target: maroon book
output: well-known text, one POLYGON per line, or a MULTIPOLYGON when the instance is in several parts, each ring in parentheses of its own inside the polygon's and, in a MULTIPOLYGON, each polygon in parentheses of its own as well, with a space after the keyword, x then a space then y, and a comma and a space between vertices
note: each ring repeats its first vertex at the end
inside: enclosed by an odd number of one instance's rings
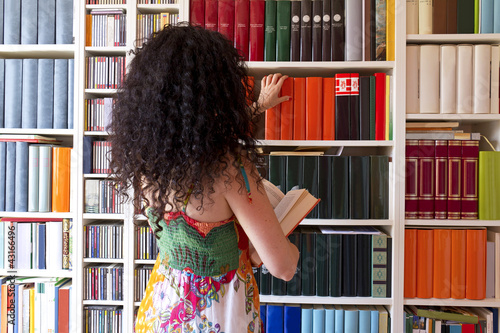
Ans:
POLYGON ((460 219, 461 213, 461 198, 462 194, 461 187, 461 172, 462 140, 449 140, 448 143, 448 203, 447 207, 448 215, 448 219, 460 219))
POLYGON ((190 0, 190 6, 189 15, 190 23, 193 25, 198 25, 203 27, 205 23, 204 24, 205 12, 205 0, 190 0))
POLYGON ((446 19, 447 29, 446 33, 451 34, 456 34, 457 32, 457 0, 448 0, 446 6, 446 19))
POLYGON ((418 179, 419 183, 418 210, 418 219, 434 219, 434 210, 435 194, 434 187, 435 165, 435 140, 419 140, 419 167, 418 165, 419 173, 418 179))
POLYGON ((205 29, 214 31, 218 31, 218 0, 205 0, 205 29))
POLYGON ((234 34, 235 12, 235 0, 218 0, 218 31, 227 37, 229 40, 234 42, 234 34))
POLYGON ((419 149, 418 140, 406 140, 406 149, 405 160, 406 168, 405 173, 406 177, 405 192, 405 219, 418 219, 418 195, 419 191, 418 164, 419 149))
POLYGON ((252 61, 264 61, 264 40, 265 6, 265 0, 250 0, 249 3, 249 60, 252 61))
POLYGON ((249 0, 235 0, 235 21, 234 32, 235 36, 234 41, 234 45, 246 62, 249 60, 249 0))
POLYGON ((447 219, 447 211, 448 189, 448 140, 436 140, 435 144, 435 219, 447 219))
POLYGON ((478 219, 478 169, 479 147, 479 141, 475 140, 466 140, 462 142, 462 157, 461 176, 462 184, 461 207, 461 219, 478 219))

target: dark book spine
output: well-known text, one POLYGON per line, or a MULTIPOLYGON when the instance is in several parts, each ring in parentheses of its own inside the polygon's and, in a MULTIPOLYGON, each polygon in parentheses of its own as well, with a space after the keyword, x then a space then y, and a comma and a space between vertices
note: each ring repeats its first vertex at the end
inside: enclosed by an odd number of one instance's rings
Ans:
POLYGON ((286 188, 285 186, 286 191, 285 193, 293 189, 299 189, 303 188, 304 162, 304 156, 286 156, 286 188))
POLYGON ((350 81, 351 87, 350 91, 349 112, 349 125, 350 123, 349 138, 351 140, 360 140, 360 117, 359 106, 360 102, 359 89, 359 74, 352 72, 350 81))
POLYGON ((261 295, 271 295, 271 275, 265 265, 260 266, 260 289, 259 291, 261 295))
POLYGON ((370 219, 388 219, 389 213, 389 163, 388 156, 370 156, 370 199, 369 197, 370 205, 370 219))
POLYGON ((322 15, 323 11, 323 0, 313 0, 312 3, 312 61, 322 61, 322 43, 323 25, 322 21, 323 21, 322 15))
POLYGON ((357 239, 355 234, 342 234, 342 292, 341 296, 354 297, 357 295, 356 290, 356 275, 357 259, 356 248, 357 250, 356 239, 357 239))
POLYGON ((447 0, 446 19, 447 29, 446 33, 449 34, 456 34, 457 32, 457 0, 447 0))
POLYGON ((332 50, 331 29, 331 10, 332 0, 323 0, 322 15, 323 20, 322 21, 322 61, 331 61, 332 50))
POLYGON ((252 267, 253 274, 255 279, 258 290, 260 291, 261 288, 260 283, 260 273, 261 267, 252 267))
POLYGON ((372 254, 371 247, 372 236, 368 234, 356 234, 356 247, 357 245, 356 254, 356 295, 362 297, 367 297, 372 296, 371 291, 372 287, 371 278, 371 258, 372 254))
MULTIPOLYGON (((314 197, 319 198, 319 179, 318 175, 319 165, 319 156, 304 156, 303 160, 302 179, 302 186, 311 193, 314 197)), ((311 218, 315 219, 318 218, 318 205, 307 215, 307 218, 311 218)))
MULTIPOLYGON (((286 283, 286 291, 287 295, 297 296, 301 295, 301 256, 299 256, 299 260, 297 266, 296 272, 292 279, 286 283)), ((301 251, 301 234, 297 232, 294 232, 288 236, 290 242, 296 246, 301 251)))
POLYGON ((332 61, 345 61, 345 0, 333 0, 332 4, 332 8, 331 21, 332 27, 331 31, 332 41, 331 45, 332 47, 332 61))
POLYGON ((256 167, 259 174, 262 178, 269 180, 269 155, 265 154, 261 154, 257 156, 257 160, 256 167))
POLYGON ((392 297, 392 256, 393 252, 392 243, 392 239, 391 237, 387 237, 387 273, 386 282, 387 280, 386 289, 386 297, 388 298, 392 297))
POLYGON ((370 77, 366 76, 361 76, 359 83, 359 109, 360 131, 360 140, 370 140, 370 77))
POLYGON ((332 207, 332 219, 349 219, 349 160, 347 156, 332 156, 332 163, 332 195, 331 199, 332 207))
POLYGON ((474 1, 466 0, 457 0, 457 33, 474 33, 474 15, 475 11, 474 6, 474 1))
POLYGON ((332 167, 332 156, 320 156, 319 161, 318 176, 320 181, 318 183, 318 198, 322 200, 318 203, 318 218, 323 219, 332 219, 332 193, 333 175, 331 171, 332 167))
POLYGON ((279 296, 286 295, 286 281, 283 280, 273 276, 271 276, 271 295, 279 296))
POLYGON ((287 0, 281 0, 277 2, 277 30, 276 34, 277 44, 277 61, 290 61, 290 40, 291 18, 291 2, 287 0))
POLYGON ((315 259, 315 232, 309 232, 301 233, 301 249, 300 253, 301 259, 301 295, 306 296, 315 296, 316 292, 315 283, 315 274, 316 270, 315 259))
POLYGON ((364 24, 365 34, 365 38, 364 61, 374 61, 376 58, 376 42, 375 38, 376 34, 375 9, 375 0, 364 0, 364 17, 365 22, 364 24))
POLYGON ((300 61, 301 25, 301 1, 291 1, 291 26, 290 47, 291 61, 300 61))
POLYGON ((329 288, 327 281, 329 280, 328 271, 329 273, 328 263, 329 265, 328 239, 327 234, 323 234, 320 232, 315 234, 316 239, 315 254, 316 276, 316 296, 329 296, 329 288))
POLYGON ((329 255, 328 266, 328 274, 329 296, 336 297, 340 297, 342 294, 342 268, 342 234, 328 234, 328 251, 329 255))
POLYGON ((265 22, 264 45, 264 61, 276 61, 276 18, 277 20, 276 11, 276 0, 265 0, 265 22))
POLYGON ((349 182, 350 187, 349 191, 350 199, 350 219, 370 219, 370 214, 369 208, 370 206, 369 199, 370 177, 370 169, 369 156, 349 156, 349 182))
POLYGON ((350 107, 349 109, 350 95, 350 74, 336 74, 335 77, 335 136, 336 140, 349 140, 349 130, 350 126, 349 121, 349 115, 350 107))
POLYGON ((282 192, 286 192, 286 156, 282 156, 270 155, 269 158, 269 181, 275 185, 275 186, 279 187, 282 192))
POLYGON ((447 4, 447 0, 433 0, 432 17, 432 34, 446 34, 447 28, 447 23, 445 18, 447 14, 446 11, 447 4))
POLYGON ((300 61, 312 61, 312 24, 311 20, 312 10, 312 5, 311 0, 301 0, 301 56, 300 61))

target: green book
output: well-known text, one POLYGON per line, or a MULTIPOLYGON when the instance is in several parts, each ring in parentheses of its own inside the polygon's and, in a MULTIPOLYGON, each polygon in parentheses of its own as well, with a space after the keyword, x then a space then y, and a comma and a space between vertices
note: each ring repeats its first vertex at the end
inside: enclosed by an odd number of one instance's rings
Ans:
POLYGON ((276 61, 276 39, 277 15, 276 13, 277 9, 277 5, 275 0, 265 0, 265 20, 264 43, 264 61, 276 61))
POLYGON ((308 227, 306 228, 301 228, 301 247, 300 251, 301 269, 301 295, 306 296, 316 296, 316 288, 315 284, 316 280, 316 268, 315 254, 316 234, 313 228, 308 227))
MULTIPOLYGON (((287 295, 297 296, 301 295, 301 259, 299 256, 299 259, 296 272, 292 279, 286 283, 286 291, 287 295)), ((294 232, 288 236, 289 240, 292 244, 296 245, 300 252, 301 246, 301 236, 299 232, 294 232)))
MULTIPOLYGON (((289 155, 291 156, 286 156, 286 191, 285 193, 293 189, 300 189, 304 188, 303 180, 304 172, 304 160, 305 156, 293 155, 289 155)), ((317 173, 317 167, 315 171, 317 173)))
POLYGON ((320 232, 315 234, 316 240, 315 248, 316 282, 316 296, 328 296, 329 292, 329 288, 328 281, 329 280, 328 273, 329 254, 328 247, 328 235, 320 232))
POLYGON ((447 320, 451 321, 455 321, 463 323, 478 324, 478 316, 471 313, 467 312, 462 308, 454 307, 440 307, 442 308, 424 307, 417 307, 416 312, 417 316, 422 317, 433 319, 447 320))
POLYGON ((387 234, 381 233, 376 235, 372 235, 372 297, 387 297, 387 279, 391 277, 387 277, 387 265, 388 261, 387 250, 387 234))
POLYGON ((387 156, 372 155, 374 156, 370 156, 370 196, 369 200, 370 206, 370 219, 389 219, 389 157, 387 156))
POLYGON ((282 192, 286 192, 286 156, 270 155, 269 158, 269 181, 279 188, 282 192))
POLYGON ((342 239, 341 234, 328 234, 328 251, 329 255, 328 266, 329 288, 329 296, 336 297, 341 297, 341 273, 342 239))
POLYGON ((500 205, 497 204, 500 202, 500 152, 492 151, 479 151, 478 194, 478 201, 479 219, 484 220, 500 220, 500 205))
POLYGON ((474 29, 475 21, 474 15, 475 11, 474 12, 475 3, 470 0, 457 0, 457 33, 474 33, 474 29))
POLYGON ((332 204, 332 219, 349 219, 349 156, 333 156, 332 159, 332 196, 331 200, 332 204))
POLYGON ((287 0, 280 0, 276 2, 277 25, 276 34, 277 48, 276 61, 290 61, 290 40, 291 18, 291 2, 287 0))
POLYGON ((480 21, 479 15, 480 11, 479 6, 479 0, 475 0, 474 3, 474 33, 477 34, 479 33, 479 25, 480 21))
MULTIPOLYGON (((317 198, 319 197, 319 161, 319 156, 304 156, 303 158, 302 181, 302 186, 312 195, 317 198)), ((312 210, 305 218, 318 218, 319 212, 317 205, 312 210)))
POLYGON ((375 80, 375 76, 370 76, 370 128, 370 140, 375 140, 375 109, 376 95, 375 80))

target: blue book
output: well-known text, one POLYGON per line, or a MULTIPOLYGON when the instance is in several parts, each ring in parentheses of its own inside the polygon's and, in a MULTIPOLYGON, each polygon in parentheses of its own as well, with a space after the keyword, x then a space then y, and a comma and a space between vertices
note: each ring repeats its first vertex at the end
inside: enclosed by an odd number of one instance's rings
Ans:
POLYGON ((325 305, 325 332, 334 332, 335 326, 335 311, 332 305, 325 305))
POLYGON ((54 59, 54 87, 53 91, 54 95, 54 111, 53 128, 58 129, 68 129, 68 59, 54 59))
POLYGON ((354 306, 347 305, 345 306, 344 307, 344 328, 345 332, 360 332, 359 329, 359 314, 358 309, 354 306))
POLYGON ((39 223, 38 226, 38 233, 37 231, 38 239, 38 269, 45 269, 46 267, 45 253, 46 245, 46 228, 45 223, 39 223))
POLYGON ((3 22, 4 26, 3 43, 6 44, 20 44, 21 26, 21 0, 4 0, 4 9, 3 22))
POLYGON ((16 142, 7 142, 6 157, 6 171, 5 180, 6 178, 5 185, 5 211, 15 211, 15 185, 16 163, 16 142))
POLYGON ((493 16, 493 32, 496 33, 500 33, 500 6, 497 2, 494 6, 493 11, 494 11, 493 16))
POLYGON ((314 305, 313 308, 313 333, 322 333, 326 332, 325 329, 325 310, 323 305, 314 305))
MULTIPOLYGON (((5 88, 5 59, 0 59, 0 101, 5 101, 4 100, 5 88)), ((0 104, 0 128, 4 128, 4 103, 2 102, 0 104)), ((1 19, 0 20, 0 28, 4 29, 3 28, 3 25, 1 19)), ((0 0, 0 6, 2 6, 3 2, 4 1, 0 0)), ((4 39, 3 38, 3 34, 0 34, 0 38, 4 39)), ((0 9, 3 10, 3 7, 0 9)))
POLYGON ((481 0, 480 7, 481 5, 481 9, 480 11, 481 15, 480 24, 480 33, 493 33, 494 27, 494 0, 481 0))
POLYGON ((22 84, 22 59, 5 59, 5 89, 4 122, 5 128, 21 128, 21 124, 22 84))
POLYGON ((377 309, 373 306, 370 306, 370 310, 371 326, 371 333, 378 333, 379 331, 379 313, 377 309))
POLYGON ((28 212, 28 172, 29 150, 29 146, 27 142, 16 142, 16 160, 15 183, 15 212, 28 212))
MULTIPOLYGON (((5 211, 5 199, 6 191, 5 193, 6 179, 6 146, 7 148, 6 142, 0 142, 0 211, 5 211)), ((4 258, 1 255, 0 258, 4 258)))
POLYGON ((284 306, 276 304, 267 304, 266 309, 267 312, 266 317, 266 327, 265 331, 270 332, 283 333, 284 331, 283 322, 284 324, 284 306))
POLYGON ((301 309, 300 305, 296 304, 286 304, 284 307, 284 333, 300 333, 301 321, 301 309))
POLYGON ((334 332, 337 333, 344 333, 344 311, 343 307, 339 305, 336 305, 334 306, 335 310, 335 328, 334 332))
POLYGON ((260 307, 260 316, 262 324, 262 327, 265 328, 266 326, 266 306, 265 304, 261 304, 260 307))
POLYGON ((448 324, 448 329, 449 333, 461 333, 462 331, 462 326, 459 324, 448 324))
POLYGON ((499 321, 498 312, 498 308, 496 308, 488 307, 487 309, 491 311, 493 314, 493 332, 499 332, 499 327, 498 325, 499 321))
POLYGON ((69 129, 73 129, 74 117, 74 59, 68 59, 68 127, 69 129))
POLYGON ((37 128, 37 111, 38 79, 38 59, 23 59, 22 68, 23 73, 22 78, 22 104, 21 127, 24 128, 37 128))
POLYGON ((4 0, 0 0, 0 44, 4 44, 4 0))
POLYGON ((55 19, 56 9, 55 0, 43 0, 43 6, 39 6, 38 11, 38 44, 55 44, 55 25, 56 27, 55 19))
POLYGON ((38 0, 21 0, 21 30, 20 32, 21 44, 37 44, 38 40, 38 26, 37 22, 38 8, 38 0))
POLYGON ((19 301, 22 297, 22 295, 19 295, 19 284, 15 284, 14 287, 14 296, 15 308, 15 312, 13 330, 14 333, 18 333, 19 331, 19 315, 17 315, 21 309, 19 307, 19 301))
POLYGON ((55 40, 56 44, 73 44, 73 0, 56 0, 55 21, 55 40))
POLYGON ((367 332, 367 333, 371 332, 371 312, 368 306, 358 306, 359 318, 359 332, 367 332))
POLYGON ((53 128, 53 115, 54 93, 54 59, 38 59, 38 97, 37 120, 37 128, 53 128))
POLYGON ((301 333, 312 333, 313 327, 313 310, 312 306, 308 305, 303 305, 301 309, 301 333))

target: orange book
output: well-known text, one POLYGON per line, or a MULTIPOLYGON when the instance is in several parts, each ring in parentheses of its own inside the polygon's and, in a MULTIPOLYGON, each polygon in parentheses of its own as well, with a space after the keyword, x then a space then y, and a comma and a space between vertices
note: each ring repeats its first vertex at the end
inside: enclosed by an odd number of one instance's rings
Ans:
POLYGON ((486 298, 486 255, 487 233, 486 229, 467 229, 466 262, 466 299, 475 299, 477 300, 486 298))
POLYGON ((86 40, 86 46, 92 46, 92 16, 91 14, 87 14, 86 17, 86 31, 85 29, 86 36, 85 34, 86 40))
POLYGON ((331 77, 332 78, 323 78, 323 140, 335 140, 335 78, 331 77))
POLYGON ((7 306, 8 298, 7 296, 8 292, 7 287, 7 283, 5 283, 1 285, 1 305, 0 303, 1 308, 0 312, 1 320, 0 319, 1 324, 0 329, 0 333, 7 333, 7 319, 8 321, 7 314, 7 306))
POLYGON ((466 295, 465 291, 466 281, 466 252, 467 234, 467 230, 463 229, 456 229, 452 231, 452 239, 451 262, 451 297, 457 299, 463 299, 466 295))
POLYGON ((274 107, 267 109, 266 113, 265 124, 265 140, 280 140, 281 124, 280 125, 281 120, 280 113, 280 106, 279 104, 274 107))
POLYGON ((416 297, 416 289, 417 267, 417 229, 405 229, 404 269, 404 298, 412 298, 416 297))
MULTIPOLYGON (((280 104, 281 110, 281 140, 293 140, 293 100, 288 100, 290 101, 285 101, 280 104)), ((288 96, 293 97, 293 92, 294 88, 293 85, 294 81, 292 77, 288 77, 283 83, 281 90, 281 96, 288 96)))
POLYGON ((294 93, 292 101, 293 101, 294 122, 293 123, 293 140, 305 140, 306 138, 306 88, 306 78, 294 78, 294 93))
POLYGON ((433 229, 417 229, 417 282, 416 293, 418 298, 432 298, 433 296, 433 243, 433 229))
POLYGON ((433 268, 433 298, 451 298, 451 260, 452 229, 434 229, 433 268))
POLYGON ((58 289, 59 296, 58 309, 58 332, 65 333, 69 332, 69 295, 70 289, 58 289))
POLYGON ((70 212, 70 180, 71 158, 71 148, 65 147, 53 147, 52 150, 53 157, 52 178, 52 212, 70 212))
POLYGON ((323 99, 322 97, 323 89, 322 85, 324 80, 320 77, 307 77, 306 80, 306 140, 322 140, 322 109, 323 99))

